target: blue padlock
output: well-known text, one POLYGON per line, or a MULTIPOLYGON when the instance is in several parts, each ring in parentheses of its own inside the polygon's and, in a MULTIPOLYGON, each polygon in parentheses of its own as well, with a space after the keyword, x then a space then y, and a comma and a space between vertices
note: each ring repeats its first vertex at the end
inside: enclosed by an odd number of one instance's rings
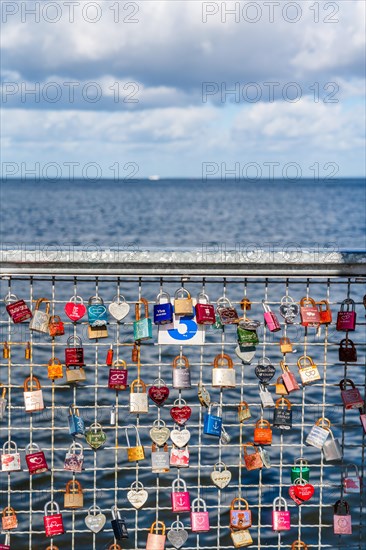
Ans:
POLYGON ((154 324, 160 325, 172 323, 173 319, 173 307, 171 303, 170 295, 166 291, 161 291, 158 295, 156 299, 156 303, 154 306, 154 324), (161 303, 162 298, 166 299, 166 303, 161 303))
POLYGON ((100 327, 106 325, 108 321, 108 316, 107 309, 101 297, 97 296, 93 296, 89 298, 87 309, 89 326, 94 327, 100 327))
POLYGON ((80 417, 78 408, 74 405, 69 405, 69 417, 68 421, 69 425, 69 433, 74 437, 80 437, 84 436, 85 432, 85 427, 84 420, 80 417))
POLYGON ((204 422, 203 433, 210 436, 221 437, 222 427, 222 410, 219 404, 213 402, 209 404, 208 410, 205 414, 204 418, 204 422), (217 415, 213 415, 211 412, 212 407, 217 406, 217 415))

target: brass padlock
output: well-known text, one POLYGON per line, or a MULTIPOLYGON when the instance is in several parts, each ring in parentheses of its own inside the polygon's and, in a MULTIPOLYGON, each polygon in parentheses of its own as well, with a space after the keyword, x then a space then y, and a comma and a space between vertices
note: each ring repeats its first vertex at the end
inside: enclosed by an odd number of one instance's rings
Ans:
POLYGON ((125 427, 125 431, 127 443, 127 457, 129 462, 139 461, 144 459, 145 457, 144 447, 141 444, 139 433, 135 425, 129 425, 125 427), (136 445, 131 447, 128 433, 128 429, 133 428, 136 434, 136 445))
POLYGON ((292 542, 291 550, 308 550, 308 546, 303 541, 299 540, 292 542))
POLYGON ((56 379, 63 378, 63 369, 61 361, 57 358, 55 357, 48 362, 48 378, 53 380, 56 379))
POLYGON ((83 500, 83 491, 80 482, 75 479, 67 481, 66 487, 66 491, 64 497, 64 508, 68 508, 73 509, 82 508, 84 504, 83 500))
POLYGON ((177 315, 184 315, 193 316, 194 315, 193 310, 193 303, 190 294, 186 288, 181 287, 175 292, 174 299, 174 313, 177 315))
POLYGON ((280 340, 280 349, 283 354, 290 353, 293 351, 292 343, 291 343, 290 339, 286 337, 282 337, 280 340))
POLYGON ((239 404, 238 409, 239 422, 242 422, 250 418, 251 416, 251 414, 248 403, 244 401, 243 401, 239 404))
POLYGON ((277 378, 276 387, 275 393, 278 395, 288 395, 288 393, 285 386, 283 382, 282 375, 277 378))
POLYGON ((235 548, 239 548, 247 546, 253 543, 253 540, 248 529, 246 530, 233 530, 232 528, 231 533, 231 538, 233 542, 235 548))

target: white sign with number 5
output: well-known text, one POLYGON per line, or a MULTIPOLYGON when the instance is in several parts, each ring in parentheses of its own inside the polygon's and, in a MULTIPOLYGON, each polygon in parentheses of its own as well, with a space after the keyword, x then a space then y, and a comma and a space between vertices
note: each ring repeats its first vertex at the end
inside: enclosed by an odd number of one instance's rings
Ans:
POLYGON ((203 325, 197 325, 196 318, 195 316, 191 317, 185 316, 179 316, 173 315, 173 323, 164 325, 159 325, 158 334, 158 344, 169 345, 203 345, 205 341, 205 329, 203 325))

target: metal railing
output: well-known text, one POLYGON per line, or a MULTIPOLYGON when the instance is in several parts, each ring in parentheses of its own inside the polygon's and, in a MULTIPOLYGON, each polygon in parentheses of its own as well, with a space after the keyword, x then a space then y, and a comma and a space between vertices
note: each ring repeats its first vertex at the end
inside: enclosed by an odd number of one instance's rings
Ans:
MULTIPOLYGON (((59 549, 108 549, 114 540, 111 524, 111 507, 116 505, 126 519, 130 539, 119 542, 122 548, 145 548, 148 531, 155 520, 164 521, 168 530, 178 514, 173 514, 170 503, 171 482, 178 477, 186 481, 191 498, 204 497, 210 517, 210 531, 198 536, 190 531, 189 513, 178 515, 189 535, 184 546, 187 550, 233 548, 229 526, 229 512, 232 499, 239 496, 246 499, 253 514, 251 548, 288 549, 296 539, 301 539, 312 549, 363 549, 365 532, 362 522, 365 494, 344 495, 342 481, 345 464, 356 463, 363 478, 365 459, 365 437, 357 410, 344 410, 338 381, 350 377, 365 397, 365 310, 363 300, 366 279, 365 254, 315 251, 269 252, 260 258, 207 246, 197 251, 159 251, 5 250, 1 252, 1 297, 12 293, 23 299, 33 311, 37 298, 44 297, 50 300, 50 314, 62 316, 66 335, 53 338, 29 330, 29 323, 14 324, 3 307, 0 318, 0 343, 8 346, 9 355, 0 359, 1 382, 6 390, 7 405, 1 423, 1 443, 16 440, 22 459, 22 472, 1 473, 0 505, 14 507, 19 525, 10 532, 11 549, 46 549, 50 542, 45 536, 43 526, 44 504, 51 499, 59 503, 67 533, 53 540, 59 549), (251 302, 250 318, 262 321, 258 330, 259 342, 252 364, 244 364, 235 353, 237 342, 236 329, 232 324, 219 329, 205 327, 205 339, 195 345, 179 338, 180 328, 166 344, 158 335, 158 328, 153 326, 153 338, 141 343, 138 363, 132 360, 134 304, 143 297, 149 301, 150 315, 157 295, 162 288, 172 295, 182 284, 195 297, 204 290, 213 302, 226 295, 239 312, 241 300, 246 296, 251 302), (273 441, 268 450, 272 464, 269 469, 249 471, 245 468, 242 444, 253 441, 253 431, 257 420, 264 418, 272 423, 273 409, 264 409, 259 396, 254 367, 266 356, 277 369, 269 387, 274 398, 276 378, 281 374, 279 363, 284 358, 279 345, 280 336, 290 337, 295 352, 285 355, 286 362, 297 377, 297 359, 303 355, 311 357, 318 367, 321 377, 319 381, 290 395, 293 412, 293 429, 286 431, 273 429, 273 441), (186 425, 190 432, 190 467, 157 474, 151 472, 151 440, 149 434, 154 420, 164 420, 171 430, 174 424, 169 413, 175 399, 184 399, 193 411, 186 425), (108 369, 105 359, 112 343, 115 359, 123 359, 127 363, 129 382, 139 377, 151 388, 156 378, 163 378, 170 391, 169 400, 160 408, 150 401, 148 414, 129 414, 129 391, 108 390, 108 369), (328 300, 333 316, 332 323, 319 329, 302 327, 298 316, 293 324, 286 324, 281 317, 281 332, 271 333, 263 324, 262 300, 266 301, 277 315, 283 296, 291 296, 297 302, 304 296, 328 300), (72 296, 82 296, 85 302, 93 295, 100 295, 108 307, 116 296, 123 295, 131 306, 130 314, 119 322, 110 315, 108 322, 108 338, 89 339, 87 317, 76 323, 65 317, 64 306, 72 296), (63 469, 63 460, 72 440, 68 428, 69 404, 76 404, 88 427, 95 421, 100 422, 107 436, 106 444, 96 452, 83 441, 84 449, 84 471, 74 474, 63 469), (64 379, 53 381, 46 376, 49 359, 57 357, 64 363, 64 351, 68 336, 80 336, 84 346, 86 379, 85 383, 70 385, 64 379), (321 451, 305 444, 305 440, 315 421, 327 416, 342 447, 343 459, 337 463, 326 462, 321 451), (230 437, 229 443, 203 435, 204 408, 196 395, 200 382, 207 388, 212 399, 222 407, 224 428, 230 437), (308 460, 315 492, 312 499, 298 506, 289 497, 291 467, 299 456, 308 460), (223 353, 230 354, 236 371, 236 387, 232 389, 211 388, 213 357, 223 353), (26 376, 35 376, 40 380, 46 409, 31 414, 24 412, 23 383, 26 376), (353 534, 340 537, 333 534, 333 504, 343 495, 351 506, 353 534), (286 497, 291 515, 291 530, 276 534, 271 527, 272 500, 280 495, 286 497), (344 298, 355 300, 357 316, 356 330, 351 334, 335 331, 335 318, 344 298), (188 356, 192 378, 192 390, 179 390, 172 388, 172 362, 176 355, 188 356), (24 460, 25 447, 29 442, 39 444, 46 456, 50 472, 30 476, 24 460), (128 424, 136 425, 146 452, 145 461, 127 462, 127 445, 124 428, 128 424), (84 508, 75 510, 63 509, 65 484, 71 479, 79 480, 84 490, 84 508), (104 530, 96 534, 88 529, 84 522, 89 506, 98 505, 107 518, 104 530), (142 481, 149 497, 142 509, 136 510, 127 497, 132 481, 142 481), (357 351, 357 362, 340 362, 338 358, 339 341, 347 335, 354 341, 357 351), (224 462, 232 475, 229 485, 221 490, 215 485, 210 476, 216 462, 224 462), (237 406, 243 400, 249 404, 252 416, 242 424, 238 421, 237 406), (117 423, 110 426, 110 412, 114 405, 117 423), (31 358, 24 359, 26 348, 31 358)), ((166 549, 174 548, 167 539, 166 549)))

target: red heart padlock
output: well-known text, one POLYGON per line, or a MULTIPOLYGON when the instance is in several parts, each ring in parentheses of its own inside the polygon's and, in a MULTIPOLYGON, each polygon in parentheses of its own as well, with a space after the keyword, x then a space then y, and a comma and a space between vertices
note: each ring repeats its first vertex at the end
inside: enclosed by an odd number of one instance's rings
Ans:
POLYGON ((186 405, 186 401, 177 399, 174 403, 174 405, 170 411, 171 416, 176 423, 180 425, 184 425, 189 419, 191 415, 192 411, 190 407, 186 405), (178 401, 179 402, 179 406, 175 405, 178 401), (183 402, 183 406, 181 405, 183 402))
POLYGON ((295 491, 295 487, 293 484, 289 489, 289 495, 294 502, 298 505, 300 505, 304 502, 296 496, 295 491))
POLYGON ((81 319, 86 313, 86 308, 83 302, 83 299, 79 296, 73 296, 67 304, 66 304, 64 309, 66 314, 71 320, 75 322, 81 319))
POLYGON ((314 494, 315 489, 314 488, 311 484, 307 483, 303 485, 299 484, 294 486, 295 487, 294 492, 296 497, 297 497, 303 501, 307 501, 311 499, 314 494))
POLYGON ((149 397, 159 406, 163 404, 165 402, 169 395, 169 389, 165 384, 165 382, 161 379, 156 379, 151 387, 149 388, 148 393, 149 397))

